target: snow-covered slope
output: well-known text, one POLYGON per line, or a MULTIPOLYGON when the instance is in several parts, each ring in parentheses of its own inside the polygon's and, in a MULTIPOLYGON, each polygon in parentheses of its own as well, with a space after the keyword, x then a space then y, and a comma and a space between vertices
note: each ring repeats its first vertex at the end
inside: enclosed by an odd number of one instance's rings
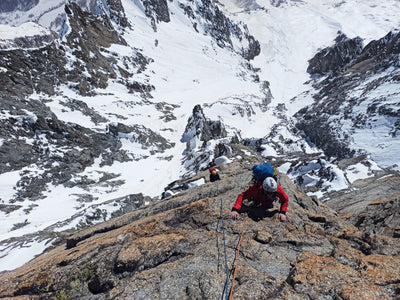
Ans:
POLYGON ((7 49, 16 48, 20 49, 27 48, 37 48, 52 42, 56 36, 53 32, 41 26, 36 23, 31 22, 27 22, 18 26, 0 25, 0 49, 7 49))
MULTIPOLYGON (((321 49, 332 45, 339 30, 350 38, 361 37, 365 45, 373 40, 380 39, 393 29, 400 27, 400 22, 397 16, 400 6, 399 1, 321 1, 315 0, 301 1, 279 0, 220 0, 223 6, 233 19, 240 20, 246 23, 250 31, 261 44, 261 54, 255 58, 253 65, 261 69, 259 75, 261 79, 269 82, 275 101, 287 103, 291 99, 309 88, 305 83, 311 78, 307 72, 308 61, 321 49)), ((299 106, 293 104, 286 106, 291 114, 297 112, 299 106)), ((298 105, 304 105, 303 101, 298 105)))
MULTIPOLYGON (((203 19, 196 6, 203 6, 202 2, 188 3, 186 7, 181 7, 178 2, 169 2, 170 22, 160 22, 148 17, 145 9, 139 2, 123 1, 126 17, 130 20, 132 28, 124 28, 123 42, 110 45, 107 50, 85 49, 91 43, 92 31, 79 32, 88 16, 84 14, 78 16, 76 9, 70 12, 69 20, 62 28, 68 28, 62 42, 67 65, 57 65, 53 72, 70 72, 75 76, 82 76, 74 73, 77 68, 82 69, 83 80, 87 80, 87 85, 82 84, 82 79, 69 76, 58 80, 66 82, 56 87, 55 94, 35 93, 28 100, 41 102, 57 116, 56 120, 47 112, 43 119, 47 124, 49 118, 60 124, 73 124, 93 131, 88 138, 92 138, 93 133, 117 137, 120 156, 107 164, 106 157, 115 155, 110 148, 99 157, 83 144, 68 143, 62 146, 54 144, 54 134, 49 135, 50 123, 39 129, 35 124, 43 112, 38 113, 21 110, 6 110, 2 116, 4 122, 9 122, 9 118, 13 117, 15 133, 25 146, 38 145, 40 149, 39 158, 21 167, 9 166, 9 172, 3 172, 0 176, 0 181, 5 183, 0 192, 0 197, 7 207, 2 213, 2 240, 43 231, 58 231, 70 228, 82 222, 100 221, 108 218, 121 207, 114 199, 140 193, 150 196, 160 196, 165 186, 185 173, 182 161, 186 144, 180 140, 194 105, 232 99, 240 105, 246 98, 257 107, 264 100, 264 92, 260 90, 260 84, 253 81, 254 72, 248 68, 247 61, 242 55, 252 41, 244 37, 247 30, 240 25, 231 24, 209 3, 201 10, 229 27, 213 30, 209 19, 203 19), (94 160, 89 166, 80 159, 77 171, 65 182, 62 168, 71 167, 70 159, 76 150, 89 154, 94 160), (103 67, 110 77, 107 81, 94 83, 92 79, 102 74, 86 60, 100 56, 106 61, 112 61, 111 67, 103 67), (147 129, 153 137, 157 133, 175 147, 159 145, 145 145, 141 137, 147 129), (130 127, 139 125, 144 126, 142 132, 136 134, 131 130, 123 132, 118 124, 130 127), (40 195, 34 202, 26 201, 34 190, 38 190, 40 195), (18 133, 19 126, 34 132, 25 137, 18 133), (231 35, 229 26, 235 26, 236 33, 231 35), (186 13, 190 8, 197 12, 192 15, 186 13), (107 89, 98 87, 107 84, 107 89)), ((9 268, 22 263, 8 257, 3 260, 3 268, 9 268)), ((250 135, 251 130, 247 124, 253 121, 248 117, 240 125, 244 135, 250 135)), ((54 238, 42 234, 40 241, 32 237, 30 242, 43 244, 54 238)), ((37 71, 40 66, 33 65, 31 71, 39 78, 50 70, 37 71)), ((9 241, 4 243, 3 253, 9 252, 15 245, 10 247, 9 241)), ((8 61, 13 61, 13 52, 5 51, 8 61)), ((5 63, 3 75, 8 76, 11 71, 5 63)), ((4 135, 2 142, 8 147, 11 140, 4 135)), ((235 131, 238 124, 232 120, 231 126, 235 131)), ((60 131, 75 130, 68 125, 60 131)), ((29 57, 42 54, 26 52, 29 57)), ((51 48, 45 52, 57 51, 51 48)), ((36 86, 44 86, 41 81, 36 86)), ((267 122, 260 120, 267 127, 267 122)))
POLYGON ((94 0, 75 0, 71 1, 63 0, 10 0, 12 1, 7 0, 0 2, 0 24, 5 24, 17 27, 28 22, 34 22, 50 30, 59 31, 65 19, 65 14, 64 7, 69 2, 75 2, 79 4, 82 9, 96 13, 101 13, 97 9, 102 3, 102 1, 94 0))
MULTIPOLYGON (((367 5, 361 1, 227 1, 136 1, 130 0, 84 1, 83 8, 96 13, 103 9, 104 15, 93 16, 70 8, 66 13, 51 8, 48 1, 42 0, 25 12, 17 11, 0 13, 4 23, 19 25, 28 20, 29 13, 34 16, 33 20, 48 28, 60 30, 61 39, 49 46, 21 53, 10 50, 1 52, 0 82, 4 82, 2 93, 1 121, 5 129, 0 137, 3 158, 1 175, 0 269, 15 268, 42 250, 63 230, 107 219, 133 198, 142 204, 155 200, 132 196, 139 193, 152 197, 159 197, 169 183, 208 167, 215 157, 214 146, 239 139, 250 140, 266 139, 257 142, 264 150, 264 156, 284 158, 283 154, 301 152, 315 156, 320 150, 292 131, 294 114, 314 101, 312 95, 316 92, 307 69, 309 60, 320 50, 333 44, 339 30, 351 38, 359 35, 366 43, 382 37, 399 25, 399 1, 369 1, 367 5), (208 141, 193 133, 189 139, 184 134, 195 105, 199 104, 210 124, 222 123, 226 133, 208 141), (11 145, 27 151, 14 162, 10 154, 11 145), (30 82, 13 89, 10 83, 30 82), (54 12, 65 23, 55 22, 54 12)), ((371 162, 370 168, 350 167, 345 171, 335 168, 336 180, 326 180, 326 189, 345 188, 355 178, 369 175, 380 167, 371 162)), ((294 178, 311 171, 331 167, 331 159, 295 166, 288 162, 278 166, 294 178)), ((319 176, 307 175, 308 183, 320 181, 319 176)), ((64 11, 62 1, 51 3, 64 11)))
MULTIPOLYGON (((367 60, 374 56, 367 53, 378 50, 379 46, 373 46, 376 40, 380 40, 381 48, 390 47, 396 42, 396 32, 400 27, 400 22, 396 16, 400 7, 399 1, 378 2, 344 1, 222 1, 222 8, 234 19, 244 21, 248 26, 250 31, 260 43, 261 51, 252 64, 260 69, 259 75, 261 80, 269 81, 273 98, 270 107, 283 103, 284 113, 288 119, 301 110, 310 112, 301 120, 301 114, 295 115, 295 122, 302 120, 307 125, 298 127, 305 131, 304 137, 314 145, 324 149, 328 156, 340 157, 340 145, 345 148, 344 153, 353 153, 370 155, 379 166, 399 169, 400 162, 396 157, 400 148, 398 136, 399 113, 398 72, 399 59, 396 50, 387 49, 383 52, 393 52, 392 56, 380 57, 375 52, 376 60, 386 61, 386 65, 378 67, 368 66, 367 60), (360 38, 362 47, 366 46, 366 50, 353 58, 345 67, 342 73, 331 74, 333 70, 328 70, 324 73, 309 72, 309 64, 311 59, 322 50, 335 44, 335 40, 340 34, 350 39, 360 38), (359 76, 360 65, 363 65, 365 75, 359 76), (339 110, 332 109, 337 103, 342 103, 339 110), (386 34, 393 29, 394 37, 386 34), (334 133, 334 139, 326 138, 334 133)), ((319 176, 315 176, 314 169, 324 169, 323 164, 312 160, 308 167, 300 167, 300 172, 295 168, 281 168, 290 173, 294 181, 299 174, 306 174, 297 183, 314 186, 319 180, 319 176)), ((282 129, 277 130, 283 134, 273 132, 264 145, 268 150, 268 143, 282 141, 281 136, 286 136, 288 140, 296 140, 285 131, 286 122, 282 129)), ((333 189, 340 189, 349 185, 350 181, 345 178, 353 178, 350 171, 341 181, 339 173, 336 177, 337 183, 333 189)), ((338 64, 339 58, 346 54, 338 52, 335 62, 334 53, 330 63, 338 64)), ((380 167, 374 166, 371 170, 376 170, 380 167)))

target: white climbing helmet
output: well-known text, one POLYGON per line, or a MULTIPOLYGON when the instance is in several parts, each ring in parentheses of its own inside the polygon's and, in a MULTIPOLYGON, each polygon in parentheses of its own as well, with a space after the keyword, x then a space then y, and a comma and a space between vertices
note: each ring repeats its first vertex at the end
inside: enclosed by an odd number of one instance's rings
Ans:
POLYGON ((268 178, 265 178, 262 185, 265 192, 272 193, 277 191, 277 184, 275 180, 271 177, 266 177, 268 178))

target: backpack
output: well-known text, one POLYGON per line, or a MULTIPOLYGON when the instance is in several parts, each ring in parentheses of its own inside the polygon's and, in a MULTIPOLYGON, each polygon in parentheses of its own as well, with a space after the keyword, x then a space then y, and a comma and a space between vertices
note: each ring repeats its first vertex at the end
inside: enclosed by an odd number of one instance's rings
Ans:
POLYGON ((255 182, 259 182, 264 180, 265 178, 270 177, 274 177, 275 174, 276 176, 276 172, 274 168, 268 163, 262 163, 264 164, 254 165, 253 168, 253 177, 255 182))

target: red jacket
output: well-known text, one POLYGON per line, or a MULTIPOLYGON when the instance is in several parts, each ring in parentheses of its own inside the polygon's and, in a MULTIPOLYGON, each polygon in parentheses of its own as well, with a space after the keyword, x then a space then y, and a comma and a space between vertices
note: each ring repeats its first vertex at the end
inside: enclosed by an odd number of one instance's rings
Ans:
POLYGON ((263 204, 272 204, 275 199, 279 198, 281 204, 280 213, 286 213, 289 199, 287 195, 284 191, 281 186, 278 185, 277 188, 276 197, 269 198, 269 197, 264 194, 262 187, 262 182, 254 184, 250 187, 244 192, 239 195, 232 210, 239 211, 242 206, 243 200, 252 198, 256 201, 263 204))

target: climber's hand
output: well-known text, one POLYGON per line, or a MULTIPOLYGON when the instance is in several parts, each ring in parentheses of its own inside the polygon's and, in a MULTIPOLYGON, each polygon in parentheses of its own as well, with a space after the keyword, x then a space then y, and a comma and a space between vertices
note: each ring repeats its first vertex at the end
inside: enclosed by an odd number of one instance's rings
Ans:
POLYGON ((239 213, 236 211, 232 211, 231 213, 231 217, 233 220, 237 220, 239 217, 239 213))
POLYGON ((280 213, 279 216, 280 221, 282 222, 286 222, 286 218, 287 219, 285 214, 280 213))

